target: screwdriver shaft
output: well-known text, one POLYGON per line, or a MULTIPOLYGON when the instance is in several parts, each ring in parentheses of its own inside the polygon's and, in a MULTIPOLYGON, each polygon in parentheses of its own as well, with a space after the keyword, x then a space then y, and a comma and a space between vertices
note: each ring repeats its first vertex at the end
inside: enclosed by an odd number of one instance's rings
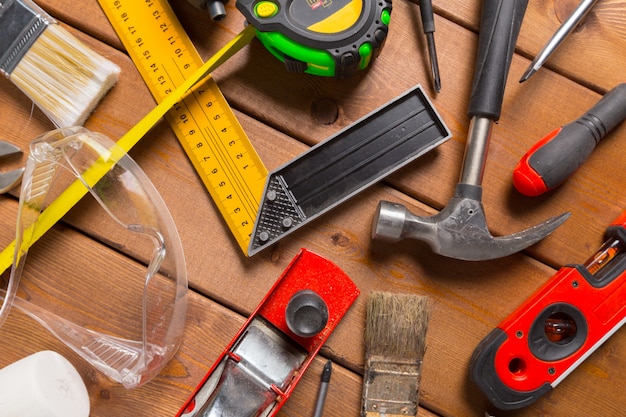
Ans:
POLYGON ((582 0, 575 10, 569 17, 560 27, 540 52, 536 56, 519 81, 520 83, 529 79, 534 73, 538 71, 557 48, 565 39, 578 25, 597 1, 598 0, 582 0))
POLYGON ((432 32, 426 34, 429 54, 431 66, 431 71, 433 79, 433 85, 436 91, 440 93, 441 85, 439 69, 437 55, 435 46, 434 35, 432 32))
POLYGON ((432 78, 434 87, 437 92, 440 92, 441 86, 438 62, 435 45, 434 36, 435 29, 434 22, 434 15, 431 0, 420 0, 420 11, 423 29, 426 36, 431 67, 432 78))

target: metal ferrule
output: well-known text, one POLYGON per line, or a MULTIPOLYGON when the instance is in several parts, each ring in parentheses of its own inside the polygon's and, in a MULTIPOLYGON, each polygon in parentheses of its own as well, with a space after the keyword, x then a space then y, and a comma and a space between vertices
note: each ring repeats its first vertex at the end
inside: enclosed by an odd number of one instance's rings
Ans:
POLYGON ((416 416, 418 411, 422 361, 406 362, 398 362, 384 358, 376 358, 368 359, 366 366, 362 398, 362 416, 373 414, 390 417, 409 416, 416 416))
POLYGON ((50 24, 57 23, 48 14, 31 1, 27 0, 0 0, 0 70, 5 76, 9 77, 15 68, 46 28, 50 24))

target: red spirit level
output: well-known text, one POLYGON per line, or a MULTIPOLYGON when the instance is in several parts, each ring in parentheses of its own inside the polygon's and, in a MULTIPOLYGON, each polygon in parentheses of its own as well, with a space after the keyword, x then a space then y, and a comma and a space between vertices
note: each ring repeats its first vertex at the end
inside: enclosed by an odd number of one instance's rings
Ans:
POLYGON ((470 375, 493 405, 503 410, 516 409, 529 405, 556 386, 583 361, 626 322, 626 210, 607 228, 605 244, 583 265, 569 265, 562 268, 533 295, 481 341, 473 354, 470 365, 470 375))
POLYGON ((176 417, 242 416, 267 417, 276 415, 288 398, 317 353, 360 292, 348 276, 335 265, 318 255, 303 249, 293 260, 214 364, 211 369, 179 412, 176 417))

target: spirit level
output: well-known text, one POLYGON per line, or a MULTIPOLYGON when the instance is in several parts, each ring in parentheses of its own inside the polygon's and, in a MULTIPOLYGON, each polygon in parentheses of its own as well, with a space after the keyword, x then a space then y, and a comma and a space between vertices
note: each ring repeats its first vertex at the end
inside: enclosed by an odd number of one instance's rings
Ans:
MULTIPOLYGON (((246 254, 264 184, 267 171, 214 80, 209 77, 187 97, 175 105, 165 117, 168 121, 242 250, 246 254)), ((161 101, 203 64, 201 58, 166 0, 98 0, 101 6, 157 102, 161 101)))
POLYGON ((471 377, 482 390, 493 405, 503 410, 517 409, 533 403, 556 386, 626 322, 626 233, 626 210, 607 228, 605 242, 599 250, 584 263, 564 266, 533 295, 479 343, 471 359, 470 370, 471 377))

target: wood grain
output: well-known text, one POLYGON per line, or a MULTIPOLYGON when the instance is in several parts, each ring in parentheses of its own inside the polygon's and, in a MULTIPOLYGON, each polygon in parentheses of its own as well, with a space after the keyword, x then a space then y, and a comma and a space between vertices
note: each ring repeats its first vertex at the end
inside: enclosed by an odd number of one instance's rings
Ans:
MULTIPOLYGON (((369 70, 349 80, 336 80, 289 73, 256 40, 213 74, 266 166, 272 170, 418 83, 424 85, 453 135, 451 140, 388 179, 253 258, 244 258, 173 134, 164 122, 159 124, 130 152, 164 197, 177 224, 185 251, 190 282, 190 307, 183 347, 158 377, 140 389, 128 391, 105 379, 29 318, 15 312, 0 330, 0 340, 5 341, 0 367, 41 349, 56 349, 77 365, 90 390, 93 416, 173 416, 241 324, 302 246, 329 258, 347 272, 363 293, 321 351, 336 363, 325 409, 325 416, 359 416, 363 359, 362 333, 368 292, 383 290, 427 294, 434 302, 421 384, 420 416, 479 416, 492 409, 466 373, 470 357, 477 343, 563 264, 583 261, 599 247, 605 227, 626 207, 623 141, 626 125, 622 125, 603 141, 582 168, 560 188, 539 198, 523 198, 511 187, 511 172, 518 159, 534 143, 555 127, 579 116, 622 79, 626 61, 626 37, 624 33, 624 3, 617 0, 600 0, 586 20, 541 70, 522 85, 516 81, 577 0, 530 1, 507 84, 502 116, 493 131, 484 181, 484 202, 489 226, 494 234, 512 233, 568 210, 573 216, 552 235, 524 253, 489 262, 469 263, 435 256, 425 244, 407 241, 393 246, 369 239, 372 215, 379 199, 399 201, 418 215, 434 214, 446 204, 458 179, 468 125, 466 113, 474 64, 480 1, 444 0, 435 2, 437 43, 442 79, 442 93, 433 93, 417 3, 395 1, 390 33, 382 53, 369 70)), ((39 3, 91 46, 122 66, 122 77, 85 125, 116 140, 155 104, 95 1, 43 0, 39 3)), ((621 329, 550 394, 525 410, 496 416, 618 416, 626 407, 622 386, 626 365, 623 355, 626 333, 621 329)), ((24 285, 35 285, 42 273, 59 284, 47 284, 61 299, 70 274, 61 259, 80 247, 85 253, 70 262, 79 269, 104 250, 100 242, 114 238, 94 220, 92 202, 84 201, 32 252, 24 285)), ((2 110, 0 114, 1 136, 26 150, 31 139, 53 127, 8 80, 1 79, 2 110)), ((227 19, 215 24, 183 0, 171 3, 202 56, 207 58, 240 31, 243 21, 232 1, 227 3, 227 19)), ((279 415, 311 416, 324 359, 317 359, 279 415)), ((0 243, 5 247, 13 238, 17 208, 16 193, 0 197, 0 243)), ((124 309, 99 317, 113 326, 132 311, 124 309)), ((123 275, 110 279, 111 291, 124 289, 123 275)), ((2 170, 23 163, 24 157, 2 162, 2 170)), ((94 294, 104 306, 108 294, 94 294)), ((129 260, 116 257, 122 271, 129 260)), ((78 301, 76 311, 91 312, 78 301)))

